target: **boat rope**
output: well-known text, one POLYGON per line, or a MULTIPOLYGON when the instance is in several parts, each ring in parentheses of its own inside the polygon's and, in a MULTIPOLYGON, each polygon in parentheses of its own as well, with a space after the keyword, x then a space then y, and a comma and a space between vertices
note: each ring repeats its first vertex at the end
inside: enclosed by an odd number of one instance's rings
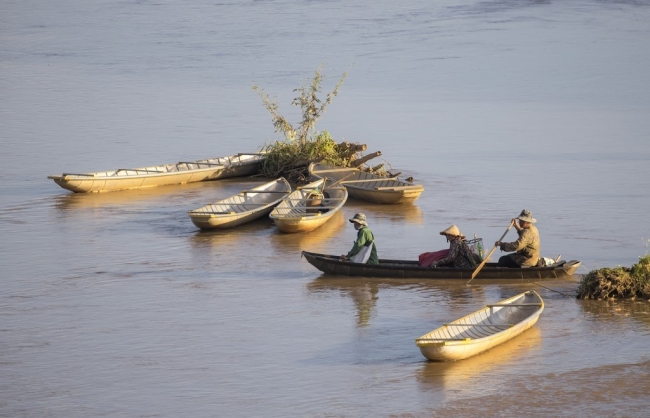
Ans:
POLYGON ((540 284, 535 282, 532 283, 548 290, 558 293, 566 297, 575 297, 575 295, 572 295, 565 293, 552 289, 551 289, 540 284))

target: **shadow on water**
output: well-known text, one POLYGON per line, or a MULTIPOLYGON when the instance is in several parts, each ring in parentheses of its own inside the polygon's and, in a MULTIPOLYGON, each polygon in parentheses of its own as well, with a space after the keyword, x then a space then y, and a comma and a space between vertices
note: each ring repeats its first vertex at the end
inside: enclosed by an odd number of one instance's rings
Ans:
POLYGON ((542 338, 541 330, 536 326, 534 326, 515 338, 495 347, 488 351, 464 360, 447 362, 441 362, 425 361, 416 376, 420 389, 424 391, 450 390, 455 391, 472 390, 473 384, 479 384, 477 378, 481 378, 481 385, 485 385, 491 373, 500 368, 507 369, 512 365, 533 352, 541 346, 542 338))

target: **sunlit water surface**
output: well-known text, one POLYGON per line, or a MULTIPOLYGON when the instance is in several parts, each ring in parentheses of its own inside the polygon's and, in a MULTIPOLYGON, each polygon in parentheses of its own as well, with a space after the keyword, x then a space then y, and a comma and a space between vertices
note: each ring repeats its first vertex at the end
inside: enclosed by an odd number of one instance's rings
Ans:
POLYGON ((0 416, 69 417, 108 416, 347 416, 647 416, 650 387, 650 307, 647 301, 605 302, 574 300, 577 280, 474 282, 337 278, 323 276, 299 256, 302 250, 341 254, 349 250, 356 233, 346 220, 359 211, 367 214, 382 258, 409 258, 447 246, 438 232, 452 224, 492 245, 520 209, 530 209, 538 220, 544 256, 582 260, 581 274, 598 267, 634 264, 648 249, 650 100, 649 3, 642 1, 368 2, 286 0, 271 2, 45 2, 3 1, 0 5, 0 267, 0 416), (319 125, 338 139, 367 143, 369 152, 381 150, 386 163, 425 186, 424 195, 412 206, 380 206, 352 200, 326 225, 310 234, 282 235, 267 218, 230 231, 198 232, 186 212, 260 183, 263 179, 241 179, 92 195, 72 195, 46 179, 46 175, 142 166, 250 152, 275 139, 270 118, 250 86, 257 84, 278 100, 281 111, 298 121, 297 109, 290 107, 293 91, 322 64, 327 92, 345 70, 348 77, 319 125), (519 337, 478 357, 455 363, 427 363, 415 345, 414 338, 485 305, 532 288, 541 293, 547 307, 537 325, 519 337))

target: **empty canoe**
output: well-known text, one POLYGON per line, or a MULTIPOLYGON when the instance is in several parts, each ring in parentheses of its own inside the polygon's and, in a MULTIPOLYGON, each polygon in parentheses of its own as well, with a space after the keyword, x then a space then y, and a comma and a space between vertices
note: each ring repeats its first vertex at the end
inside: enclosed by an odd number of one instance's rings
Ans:
POLYGON ((444 325, 416 339, 416 344, 427 359, 435 361, 460 360, 476 355, 517 336, 534 325, 544 309, 544 303, 541 297, 534 291, 530 290, 495 304, 489 305, 473 313, 444 325))
POLYGON ((345 188, 336 184, 332 179, 321 179, 298 188, 293 192, 278 205, 269 215, 281 231, 290 233, 311 231, 321 226, 331 219, 335 213, 339 211, 348 199, 348 193, 345 188))
POLYGON ((77 193, 114 191, 175 184, 180 184, 225 178, 251 175, 256 171, 260 163, 266 158, 264 154, 238 154, 238 155, 186 162, 182 162, 145 167, 125 169, 121 168, 109 171, 84 173, 65 173, 47 177, 63 188, 77 193))
POLYGON ((190 218, 197 227, 204 229, 225 229, 246 223, 267 215, 272 211, 275 206, 291 193, 291 186, 283 177, 242 192, 233 196, 188 212, 190 218))
POLYGON ((392 204, 412 202, 419 198, 424 189, 422 185, 416 185, 402 181, 396 178, 389 178, 370 173, 354 168, 337 167, 321 164, 312 163, 309 167, 309 171, 313 178, 329 177, 338 181, 348 190, 350 197, 357 199, 378 203, 388 204, 392 204))

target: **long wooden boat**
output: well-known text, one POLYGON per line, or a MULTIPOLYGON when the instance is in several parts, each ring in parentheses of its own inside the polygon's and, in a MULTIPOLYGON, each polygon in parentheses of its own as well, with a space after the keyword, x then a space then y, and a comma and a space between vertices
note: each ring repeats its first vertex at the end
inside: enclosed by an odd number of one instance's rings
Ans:
MULTIPOLYGON (((302 254, 308 262, 322 272, 334 275, 388 278, 452 279, 470 280, 474 269, 462 269, 447 267, 432 268, 419 266, 418 261, 380 259, 378 265, 363 264, 340 260, 340 256, 321 254, 303 251, 302 254)), ((568 277, 574 274, 582 263, 576 260, 567 261, 561 260, 556 263, 547 267, 513 268, 497 267, 497 263, 486 263, 474 280, 481 279, 532 279, 568 277)))
POLYGON ((281 231, 291 233, 311 231, 323 225, 335 215, 343 206, 347 200, 348 196, 347 190, 330 179, 323 178, 298 188, 273 209, 269 216, 281 231), (316 191, 322 195, 315 195, 316 191))
POLYGON ((416 185, 394 178, 388 178, 362 171, 357 168, 348 168, 331 166, 323 164, 312 163, 309 167, 309 172, 313 178, 329 177, 338 181, 348 190, 350 197, 357 199, 378 203, 389 204, 394 204, 412 202, 419 198, 424 189, 423 185, 416 185))
POLYGON ((266 157, 263 153, 257 154, 243 154, 186 162, 182 162, 137 168, 121 168, 109 171, 82 173, 65 173, 47 177, 63 188, 77 193, 114 191, 175 184, 180 184, 225 178, 251 175, 256 171, 259 165, 266 157))
POLYGON ((495 304, 491 304, 473 313, 444 325, 416 339, 416 344, 427 359, 436 361, 460 360, 476 355, 517 336, 534 325, 544 309, 544 302, 537 292, 530 290, 507 299, 495 304))
POLYGON ((194 224, 201 229, 222 229, 229 228, 246 223, 267 215, 285 198, 291 193, 291 185, 282 177, 278 179, 239 193, 233 196, 188 212, 189 216, 194 224))

